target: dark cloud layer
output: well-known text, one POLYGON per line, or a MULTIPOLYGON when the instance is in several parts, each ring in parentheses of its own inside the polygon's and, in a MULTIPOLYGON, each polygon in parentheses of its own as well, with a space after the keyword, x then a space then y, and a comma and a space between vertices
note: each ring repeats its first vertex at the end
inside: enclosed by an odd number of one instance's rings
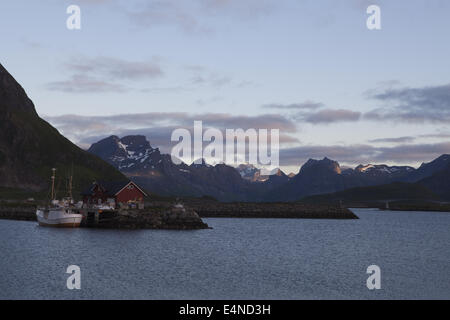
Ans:
POLYGON ((97 93, 114 92, 119 93, 127 91, 126 87, 120 84, 104 80, 94 78, 84 75, 79 74, 75 74, 65 80, 51 82, 46 85, 46 88, 51 91, 58 91, 70 93, 97 93))
POLYGON ((263 108, 268 109, 275 109, 294 110, 302 110, 307 109, 312 110, 320 108, 321 108, 325 105, 323 103, 310 101, 306 101, 301 103, 285 104, 276 104, 276 103, 264 105, 263 108))
POLYGON ((369 140, 370 143, 410 143, 415 141, 416 139, 415 137, 407 136, 403 136, 405 137, 386 138, 384 138, 369 140))
POLYGON ((284 104, 277 104, 275 103, 261 106, 265 109, 276 109, 289 111, 293 112, 289 116, 299 121, 314 124, 326 124, 344 122, 357 122, 361 117, 361 113, 359 112, 346 109, 322 109, 326 106, 323 103, 310 101, 306 101, 302 103, 284 104))
POLYGON ((125 114, 109 116, 81 116, 77 115, 45 116, 44 118, 51 123, 63 133, 76 143, 85 148, 102 138, 113 134, 122 136, 132 134, 143 134, 147 136, 150 141, 154 141, 154 146, 165 148, 165 150, 172 145, 170 138, 172 131, 177 128, 192 128, 195 121, 202 121, 204 128, 216 128, 220 130, 231 129, 278 129, 280 130, 280 143, 299 143, 298 139, 290 135, 297 131, 296 123, 280 115, 239 116, 223 113, 192 114, 183 112, 152 112, 141 114, 125 114))
POLYGON ((64 66, 66 71, 69 75, 67 79, 53 82, 47 83, 46 88, 52 91, 58 91, 74 93, 99 93, 112 92, 121 93, 129 90, 130 88, 122 83, 128 81, 132 81, 158 78, 163 76, 164 72, 157 62, 153 61, 129 61, 110 57, 82 58, 78 57, 67 62, 64 66))
POLYGON ((326 110, 321 110, 317 112, 302 116, 300 118, 307 122, 315 124, 331 123, 340 122, 354 122, 359 120, 361 116, 361 113, 355 111, 343 109, 324 109, 326 110))
POLYGON ((100 76, 104 76, 112 80, 117 80, 127 79, 132 80, 161 77, 163 74, 162 68, 154 61, 130 61, 109 57, 101 56, 103 57, 87 58, 77 58, 67 63, 66 66, 71 70, 75 72, 79 72, 97 75, 100 76))
POLYGON ((190 91, 206 86, 213 90, 218 90, 226 86, 238 88, 242 88, 254 84, 250 81, 238 81, 226 74, 222 74, 218 72, 202 66, 184 67, 188 74, 189 80, 184 80, 177 85, 166 87, 151 87, 141 88, 144 83, 146 87, 150 82, 147 80, 156 80, 166 76, 160 61, 163 58, 155 58, 144 61, 133 61, 120 59, 112 57, 100 56, 102 57, 76 57, 66 62, 63 66, 67 79, 51 82, 46 84, 47 90, 75 93, 99 93, 112 92, 121 93, 135 90, 141 92, 171 92, 190 91))
POLYGON ((356 122, 361 120, 370 121, 387 121, 407 123, 450 123, 450 84, 446 85, 434 86, 429 86, 418 88, 396 88, 391 85, 386 89, 367 90, 367 97, 378 102, 382 103, 382 107, 374 109, 365 113, 349 109, 333 109, 329 108, 325 109, 324 103, 311 102, 287 104, 277 104, 275 103, 261 106, 266 109, 275 109, 291 111, 291 116, 300 121, 313 124, 326 124, 344 122, 356 122))
POLYGON ((439 123, 446 123, 450 122, 450 84, 446 85, 430 86, 419 88, 408 88, 394 89, 390 88, 380 92, 370 92, 369 97, 383 103, 384 107, 372 111, 365 114, 364 118, 368 120, 379 121, 385 121, 387 120, 414 123, 422 123, 426 122, 439 123))

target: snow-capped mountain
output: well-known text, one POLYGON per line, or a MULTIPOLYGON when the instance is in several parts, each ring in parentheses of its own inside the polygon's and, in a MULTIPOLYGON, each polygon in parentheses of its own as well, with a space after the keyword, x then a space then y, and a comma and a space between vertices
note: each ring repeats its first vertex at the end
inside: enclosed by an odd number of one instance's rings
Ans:
POLYGON ((286 178, 286 182, 289 178, 283 171, 278 168, 271 170, 269 174, 267 174, 267 173, 251 164, 246 163, 248 164, 240 164, 236 169, 239 173, 243 179, 253 182, 264 182, 269 181, 270 178, 274 176, 286 178))
POLYGON ((260 173, 260 169, 256 168, 254 165, 250 164, 240 164, 236 169, 243 179, 245 179, 251 181, 255 181, 256 175, 260 173))
POLYGON ((413 167, 405 166, 388 166, 383 164, 381 165, 377 165, 370 164, 366 165, 360 165, 355 168, 354 171, 360 173, 371 175, 381 175, 385 174, 390 175, 400 175, 407 174, 415 170, 413 167))
POLYGON ((130 172, 135 172, 150 169, 155 169, 162 166, 162 162, 165 160, 158 148, 152 148, 147 140, 145 136, 128 136, 121 138, 115 136, 111 136, 92 145, 88 151, 97 155, 113 165, 121 171, 125 173, 130 172))

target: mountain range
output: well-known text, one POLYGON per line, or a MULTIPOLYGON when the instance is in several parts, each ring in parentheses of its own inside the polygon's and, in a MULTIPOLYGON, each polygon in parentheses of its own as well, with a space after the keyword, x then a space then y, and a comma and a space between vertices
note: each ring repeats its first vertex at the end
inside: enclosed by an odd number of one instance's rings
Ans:
POLYGON ((437 194, 447 198, 448 187, 446 178, 440 178, 447 174, 444 168, 450 168, 450 155, 444 155, 429 163, 423 164, 417 169, 409 166, 365 165, 360 165, 354 168, 342 169, 338 162, 325 158, 321 160, 310 159, 303 165, 298 173, 294 175, 287 175, 278 169, 271 175, 265 176, 261 175, 261 170, 250 164, 242 164, 235 168, 224 164, 214 165, 208 165, 204 160, 199 164, 188 165, 184 163, 177 165, 172 162, 170 155, 162 154, 158 148, 153 148, 144 136, 137 135, 122 137, 112 136, 93 144, 88 151, 100 157, 140 184, 150 192, 166 195, 185 196, 210 196, 222 201, 295 201, 308 196, 335 192, 353 188, 383 185, 395 182, 415 183, 420 182, 423 187, 435 190, 437 194))

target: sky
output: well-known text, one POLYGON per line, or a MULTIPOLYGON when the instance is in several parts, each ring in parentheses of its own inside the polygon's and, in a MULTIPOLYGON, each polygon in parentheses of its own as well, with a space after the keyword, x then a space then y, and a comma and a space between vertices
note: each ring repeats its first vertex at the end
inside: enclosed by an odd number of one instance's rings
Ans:
POLYGON ((39 114, 72 141, 83 148, 110 135, 144 134, 153 146, 169 153, 173 145, 170 139, 171 131, 180 127, 191 128, 195 120, 202 120, 204 126, 225 129, 280 129, 280 160, 283 171, 296 172, 307 159, 329 157, 346 166, 371 163, 399 164, 417 166, 450 151, 450 2, 443 0, 341 0, 183 0, 138 1, 104 0, 54 0, 32 1, 16 0, 0 2, 0 63, 18 80, 34 103, 39 114), (366 25, 368 5, 377 4, 381 10, 381 30, 369 30, 366 25), (70 30, 66 27, 67 9, 72 4, 81 8, 81 30, 70 30))

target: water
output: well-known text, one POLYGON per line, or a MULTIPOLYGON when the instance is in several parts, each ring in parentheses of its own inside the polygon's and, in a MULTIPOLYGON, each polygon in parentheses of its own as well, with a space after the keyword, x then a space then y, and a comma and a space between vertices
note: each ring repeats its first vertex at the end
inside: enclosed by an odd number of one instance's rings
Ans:
POLYGON ((38 227, 36 223, 0 220, 0 299, 262 299, 417 299, 424 298, 450 299, 450 214, 421 212, 385 212, 363 209, 354 210, 360 220, 227 219, 205 219, 214 230, 182 231, 144 230, 132 231, 80 229, 68 230, 38 227), (366 286, 366 268, 373 263, 381 267, 381 290, 369 291, 366 286), (81 267, 81 290, 67 290, 65 269, 72 263, 81 267))

